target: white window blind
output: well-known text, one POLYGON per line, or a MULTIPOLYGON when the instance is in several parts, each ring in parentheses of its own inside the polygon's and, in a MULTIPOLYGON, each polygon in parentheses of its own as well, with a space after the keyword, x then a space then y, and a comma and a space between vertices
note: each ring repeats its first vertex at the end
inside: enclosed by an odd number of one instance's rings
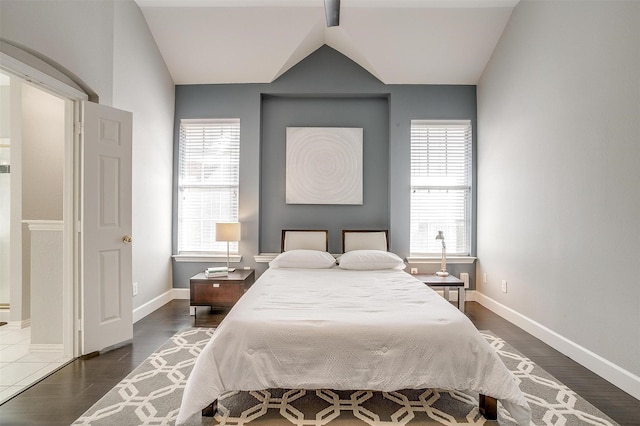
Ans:
MULTIPOLYGON (((204 119, 200 120, 183 119, 180 123, 178 196, 178 254, 195 253, 226 253, 227 242, 216 242, 215 227, 216 222, 236 222, 238 218, 240 119, 204 119)), ((231 252, 237 253, 237 243, 233 242, 229 246, 231 252)))
POLYGON ((443 231, 448 254, 470 255, 471 217, 472 143, 472 130, 470 121, 441 121, 411 120, 411 175, 410 254, 415 255, 441 255, 441 241, 434 239, 439 231, 443 231))

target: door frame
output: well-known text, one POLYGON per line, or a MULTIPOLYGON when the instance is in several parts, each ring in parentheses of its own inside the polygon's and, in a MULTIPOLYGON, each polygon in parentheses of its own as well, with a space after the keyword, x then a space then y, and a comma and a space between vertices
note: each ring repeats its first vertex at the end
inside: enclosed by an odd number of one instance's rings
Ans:
MULTIPOLYGON (((80 211, 80 131, 78 127, 81 111, 81 102, 89 99, 88 94, 35 67, 15 58, 4 52, 0 51, 0 68, 4 71, 25 81, 44 91, 59 97, 65 101, 65 133, 63 183, 63 263, 62 267, 63 279, 63 344, 65 357, 76 358, 81 355, 81 347, 80 332, 82 325, 80 313, 80 308, 82 291, 80 276, 80 248, 79 239, 81 230, 79 225, 80 211)), ((39 59, 32 57, 37 65, 39 59)))

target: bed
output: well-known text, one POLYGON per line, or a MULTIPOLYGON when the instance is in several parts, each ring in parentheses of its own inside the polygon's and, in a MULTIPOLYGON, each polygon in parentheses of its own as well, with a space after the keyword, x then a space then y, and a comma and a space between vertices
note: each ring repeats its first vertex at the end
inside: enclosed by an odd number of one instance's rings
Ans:
POLYGON ((392 391, 404 389, 438 388, 474 391, 480 393, 480 411, 488 418, 495 418, 497 399, 519 424, 530 425, 530 409, 513 376, 466 316, 432 290, 404 271, 403 260, 388 251, 388 233, 384 231, 343 231, 344 254, 337 260, 327 252, 326 231, 284 230, 282 252, 226 316, 198 358, 186 385, 176 424, 182 424, 207 411, 215 411, 217 398, 226 391, 246 391, 279 388, 392 391))

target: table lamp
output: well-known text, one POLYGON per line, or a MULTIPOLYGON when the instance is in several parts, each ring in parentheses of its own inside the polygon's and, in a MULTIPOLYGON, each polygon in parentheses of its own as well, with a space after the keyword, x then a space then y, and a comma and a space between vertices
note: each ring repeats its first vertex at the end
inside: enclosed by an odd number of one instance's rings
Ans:
POLYGON ((231 272, 235 271, 235 268, 229 268, 229 242, 236 242, 240 241, 241 237, 241 224, 238 222, 225 222, 223 223, 216 223, 216 241, 227 242, 227 271, 231 272))
POLYGON ((442 277, 446 277, 450 274, 446 271, 446 250, 445 239, 443 233, 443 231, 438 231, 438 235, 436 236, 436 240, 441 240, 442 242, 442 248, 441 267, 440 271, 436 271, 436 276, 442 277))

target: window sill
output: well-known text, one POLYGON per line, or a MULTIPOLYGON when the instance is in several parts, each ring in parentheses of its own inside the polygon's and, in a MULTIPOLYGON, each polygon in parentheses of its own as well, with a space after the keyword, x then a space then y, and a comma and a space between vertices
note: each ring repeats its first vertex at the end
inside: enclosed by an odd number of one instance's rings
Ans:
MULTIPOLYGON (((406 259, 408 263, 413 264, 441 264, 441 257, 427 256, 408 256, 406 259)), ((477 259, 476 257, 468 256, 447 256, 446 260, 447 264, 473 264, 477 259)))
MULTIPOLYGON (((177 262, 227 262, 227 254, 181 254, 179 255, 172 255, 172 258, 177 262)), ((230 254, 229 259, 229 263, 238 263, 242 261, 242 256, 237 254, 230 254)))

